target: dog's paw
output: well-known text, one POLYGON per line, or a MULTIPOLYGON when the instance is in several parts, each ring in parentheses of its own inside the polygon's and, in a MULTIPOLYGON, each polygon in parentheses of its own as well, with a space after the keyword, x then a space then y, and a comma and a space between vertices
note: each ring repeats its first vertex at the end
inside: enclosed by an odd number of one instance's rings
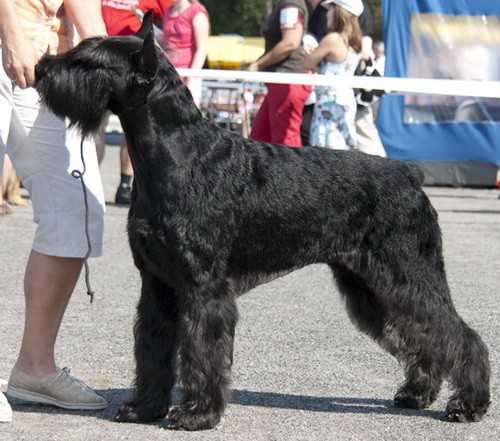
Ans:
POLYGON ((479 422, 483 417, 486 413, 489 403, 485 405, 477 407, 465 402, 458 398, 452 398, 448 403, 446 410, 446 414, 449 421, 454 422, 468 423, 471 422, 479 422))
POLYGON ((168 428, 174 430, 183 430, 192 431, 212 429, 220 422, 220 415, 213 412, 200 412, 187 406, 174 406, 168 414, 168 428))
POLYGON ((131 404, 126 404, 120 407, 115 417, 115 422, 130 423, 146 423, 158 420, 166 416, 166 411, 160 414, 148 413, 139 412, 137 407, 131 404))
POLYGON ((138 423, 142 422, 141 418, 139 416, 135 411, 134 407, 130 405, 124 405, 119 408, 119 409, 115 417, 115 421, 119 422, 132 423, 138 423))
POLYGON ((399 408, 416 409, 423 409, 428 407, 434 402, 436 398, 436 394, 432 393, 420 395, 416 395, 411 389, 407 388, 401 388, 396 394, 394 398, 394 402, 395 406, 399 408))

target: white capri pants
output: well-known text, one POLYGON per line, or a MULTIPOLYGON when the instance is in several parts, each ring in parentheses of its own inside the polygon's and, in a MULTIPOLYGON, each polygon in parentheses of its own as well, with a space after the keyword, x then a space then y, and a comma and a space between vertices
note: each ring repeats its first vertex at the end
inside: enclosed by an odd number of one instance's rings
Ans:
MULTIPOLYGON (((29 193, 37 226, 32 250, 51 256, 83 258, 89 249, 86 235, 84 195, 81 180, 71 176, 74 169, 83 171, 79 133, 73 129, 67 130, 66 123, 43 106, 35 89, 31 88, 23 90, 13 85, 7 76, 0 61, 0 172, 3 168, 4 154, 8 154, 12 161, 20 179, 29 193)), ((92 257, 101 255, 105 206, 103 190, 94 142, 86 140, 83 147, 85 166, 84 182, 86 187, 89 210, 88 215, 88 230, 91 242, 92 257)))

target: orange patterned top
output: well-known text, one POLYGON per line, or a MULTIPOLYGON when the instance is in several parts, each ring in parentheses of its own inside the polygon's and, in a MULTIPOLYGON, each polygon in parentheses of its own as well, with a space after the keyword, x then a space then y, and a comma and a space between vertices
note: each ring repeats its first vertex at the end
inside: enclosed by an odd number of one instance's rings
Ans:
POLYGON ((64 9, 63 0, 6 0, 15 2, 17 11, 24 30, 27 36, 32 40, 34 48, 40 57, 47 53, 55 54, 64 52, 73 47, 75 35, 74 28, 64 9))

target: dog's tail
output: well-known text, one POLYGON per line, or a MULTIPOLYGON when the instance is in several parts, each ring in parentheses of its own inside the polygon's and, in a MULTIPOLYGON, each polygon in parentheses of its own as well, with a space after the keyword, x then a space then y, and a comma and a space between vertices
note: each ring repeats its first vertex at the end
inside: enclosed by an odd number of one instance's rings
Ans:
POLYGON ((424 173, 420 167, 415 163, 408 162, 404 162, 405 166, 406 166, 410 173, 409 174, 410 179, 415 186, 422 187, 424 180, 425 176, 424 173))

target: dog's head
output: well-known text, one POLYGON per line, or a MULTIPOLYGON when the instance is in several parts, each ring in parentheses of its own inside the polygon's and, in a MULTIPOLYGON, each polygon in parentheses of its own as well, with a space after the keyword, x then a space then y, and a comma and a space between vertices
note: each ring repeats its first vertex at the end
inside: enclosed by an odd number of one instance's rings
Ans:
POLYGON ((180 80, 174 68, 168 63, 155 43, 153 29, 151 10, 145 15, 141 29, 132 37, 97 37, 84 40, 73 49, 62 55, 43 57, 35 68, 37 90, 41 96, 43 103, 59 116, 69 118, 71 125, 77 125, 85 136, 97 131, 105 118, 108 109, 117 114, 144 105, 155 91, 157 74, 160 62, 163 71, 161 77, 164 86, 165 81, 175 82, 180 80))

